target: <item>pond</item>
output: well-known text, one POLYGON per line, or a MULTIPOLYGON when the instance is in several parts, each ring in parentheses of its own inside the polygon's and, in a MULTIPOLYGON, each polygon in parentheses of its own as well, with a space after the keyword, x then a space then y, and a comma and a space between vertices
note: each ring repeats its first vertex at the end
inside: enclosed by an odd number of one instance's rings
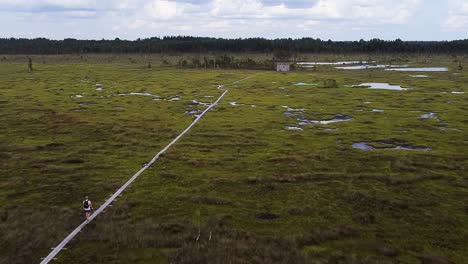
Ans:
POLYGON ((336 69, 349 70, 361 70, 374 69, 378 69, 395 68, 408 67, 408 65, 359 65, 355 66, 349 66, 339 67, 335 67, 336 69))
POLYGON ((386 83, 363 83, 358 85, 354 85, 351 87, 367 87, 370 89, 377 89, 394 90, 408 90, 408 88, 402 88, 401 86, 397 85, 393 85, 386 83))
POLYGON ((317 86, 317 84, 307 83, 300 82, 293 85, 297 86, 317 86))
POLYGON ((312 124, 316 124, 327 125, 333 123, 350 121, 354 119, 353 118, 349 116, 338 114, 339 115, 335 115, 332 119, 326 120, 309 120, 304 118, 300 118, 298 119, 300 127, 301 126, 303 126, 312 124))
POLYGON ((204 111, 200 110, 190 110, 185 112, 186 115, 190 115, 194 117, 197 117, 204 111))
POLYGON ((130 92, 132 93, 124 94, 119 94, 119 96, 126 96, 130 95, 139 96, 144 96, 155 97, 159 97, 159 96, 148 93, 134 92, 130 92))
POLYGON ((321 65, 344 65, 361 64, 365 64, 370 63, 367 61, 341 61, 337 62, 298 62, 297 65, 303 66, 308 67, 306 66, 321 65))
POLYGON ((297 131, 302 131, 303 129, 299 127, 291 126, 286 126, 285 128, 286 130, 297 131))
POLYGON ((197 100, 192 100, 191 102, 194 104, 204 106, 210 106, 211 104, 209 103, 201 102, 197 100))
POLYGON ((436 114, 431 112, 431 113, 424 114, 419 117, 422 119, 437 119, 438 121, 438 118, 436 114))
POLYGON ((413 72, 447 72, 448 70, 448 68, 444 67, 421 67, 419 68, 397 68, 387 69, 385 70, 392 71, 396 71, 413 72))
POLYGON ((289 112, 303 112, 306 110, 303 108, 292 108, 288 106, 280 106, 285 109, 289 112))
POLYGON ((353 148, 356 149, 367 151, 376 150, 402 150, 423 151, 432 151, 432 149, 430 148, 423 147, 419 147, 408 145, 395 145, 384 142, 376 142, 373 144, 378 144, 382 146, 380 147, 376 147, 372 146, 367 142, 357 142, 352 145, 353 148))
POLYGON ((98 91, 102 91, 103 89, 103 85, 98 83, 95 85, 95 90, 98 91))

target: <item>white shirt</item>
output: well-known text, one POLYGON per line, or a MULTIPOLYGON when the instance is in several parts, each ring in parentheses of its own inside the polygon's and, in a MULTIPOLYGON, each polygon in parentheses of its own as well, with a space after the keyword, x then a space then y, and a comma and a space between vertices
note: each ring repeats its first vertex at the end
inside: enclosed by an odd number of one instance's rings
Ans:
POLYGON ((83 201, 83 205, 86 201, 88 202, 88 208, 85 208, 86 211, 90 211, 92 207, 92 205, 91 201, 87 199, 87 200, 83 201))

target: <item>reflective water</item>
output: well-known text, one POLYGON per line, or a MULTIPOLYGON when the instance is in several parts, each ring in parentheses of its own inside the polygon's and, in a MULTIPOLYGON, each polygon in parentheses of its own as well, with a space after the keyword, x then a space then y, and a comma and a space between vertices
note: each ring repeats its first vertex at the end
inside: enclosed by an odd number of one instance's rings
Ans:
POLYGON ((119 94, 119 96, 126 96, 130 95, 141 96, 158 97, 159 97, 159 96, 148 93, 132 92, 131 93, 125 94, 119 94))
POLYGON ((408 90, 408 88, 402 88, 401 86, 397 85, 393 85, 386 83, 364 83, 357 85, 353 85, 353 87, 367 87, 370 89, 377 89, 394 90, 408 90))
POLYGON ((296 117, 302 114, 301 112, 285 112, 282 114, 286 117, 296 117))
POLYGON ((351 146, 355 149, 364 150, 364 151, 379 150, 402 150, 423 151, 432 151, 432 149, 431 148, 421 147, 417 147, 409 145, 394 145, 384 142, 377 142, 374 144, 378 144, 382 146, 383 147, 376 148, 372 146, 367 142, 357 142, 359 143, 355 143, 351 146))
POLYGON ((301 126, 303 126, 312 124, 316 124, 327 125, 333 123, 349 121, 351 121, 353 118, 349 116, 338 114, 339 115, 335 115, 334 118, 333 118, 329 120, 309 120, 304 118, 300 118, 298 119, 300 127, 301 126))
POLYGON ((298 131, 302 131, 303 129, 299 127, 291 126, 286 126, 285 129, 287 130, 298 131))
POLYGON ((191 111, 186 111, 185 113, 186 115, 190 115, 196 117, 197 117, 204 111, 200 110, 189 110, 191 111))
POLYGON ((95 86, 96 89, 94 90, 101 91, 103 90, 103 85, 98 83, 95 85, 95 86))
POLYGON ((297 108, 297 109, 289 107, 290 106, 281 106, 281 107, 286 109, 287 111, 292 112, 302 112, 306 110, 303 108, 297 108))
POLYGON ((349 66, 339 67, 335 67, 336 69, 351 70, 359 70, 374 69, 378 69, 395 68, 406 67, 409 65, 359 65, 355 66, 349 66))
POLYGON ((429 76, 425 75, 410 75, 410 77, 417 78, 426 78, 429 76))
POLYGON ((431 112, 431 113, 421 115, 420 118, 425 119, 438 119, 437 115, 436 114, 431 112))
POLYGON ((342 65, 359 64, 364 64, 369 63, 366 61, 342 61, 338 62, 298 62, 297 65, 305 66, 312 65, 342 65))
POLYGON ((212 104, 208 103, 200 102, 196 100, 192 100, 192 103, 204 106, 209 106, 212 104))
POLYGON ((363 142, 357 142, 359 143, 355 143, 351 146, 356 149, 364 150, 369 151, 367 150, 372 150, 375 148, 369 145, 367 144, 369 143, 363 142))
POLYGON ((385 70, 392 71, 396 71, 413 72, 447 72, 448 70, 448 68, 444 67, 421 67, 419 68, 399 68, 387 69, 385 70))
POLYGON ((306 83, 301 82, 299 83, 293 84, 296 86, 315 86, 318 84, 306 83))

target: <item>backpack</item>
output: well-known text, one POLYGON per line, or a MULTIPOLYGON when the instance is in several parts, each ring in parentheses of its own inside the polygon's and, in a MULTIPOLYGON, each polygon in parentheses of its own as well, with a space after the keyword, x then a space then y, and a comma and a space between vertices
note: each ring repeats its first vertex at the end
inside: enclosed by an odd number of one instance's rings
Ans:
POLYGON ((84 208, 84 209, 88 209, 89 207, 89 205, 88 200, 85 200, 83 204, 84 208))

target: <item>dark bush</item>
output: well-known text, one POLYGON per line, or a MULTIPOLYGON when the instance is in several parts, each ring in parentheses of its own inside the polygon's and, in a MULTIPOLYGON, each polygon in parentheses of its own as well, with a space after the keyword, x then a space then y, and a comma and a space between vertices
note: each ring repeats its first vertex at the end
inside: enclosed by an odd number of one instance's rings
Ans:
POLYGON ((323 86, 325 88, 337 88, 338 86, 338 84, 336 80, 332 79, 326 79, 325 81, 324 79, 323 86))
POLYGON ((344 225, 330 228, 316 228, 309 232, 298 238, 299 244, 304 246, 309 245, 317 245, 327 241, 339 240, 356 236, 358 234, 357 230, 350 226, 344 225))
POLYGON ((279 215, 273 214, 274 213, 265 212, 261 212, 263 213, 258 213, 254 216, 258 219, 265 220, 273 220, 279 218, 279 215))

